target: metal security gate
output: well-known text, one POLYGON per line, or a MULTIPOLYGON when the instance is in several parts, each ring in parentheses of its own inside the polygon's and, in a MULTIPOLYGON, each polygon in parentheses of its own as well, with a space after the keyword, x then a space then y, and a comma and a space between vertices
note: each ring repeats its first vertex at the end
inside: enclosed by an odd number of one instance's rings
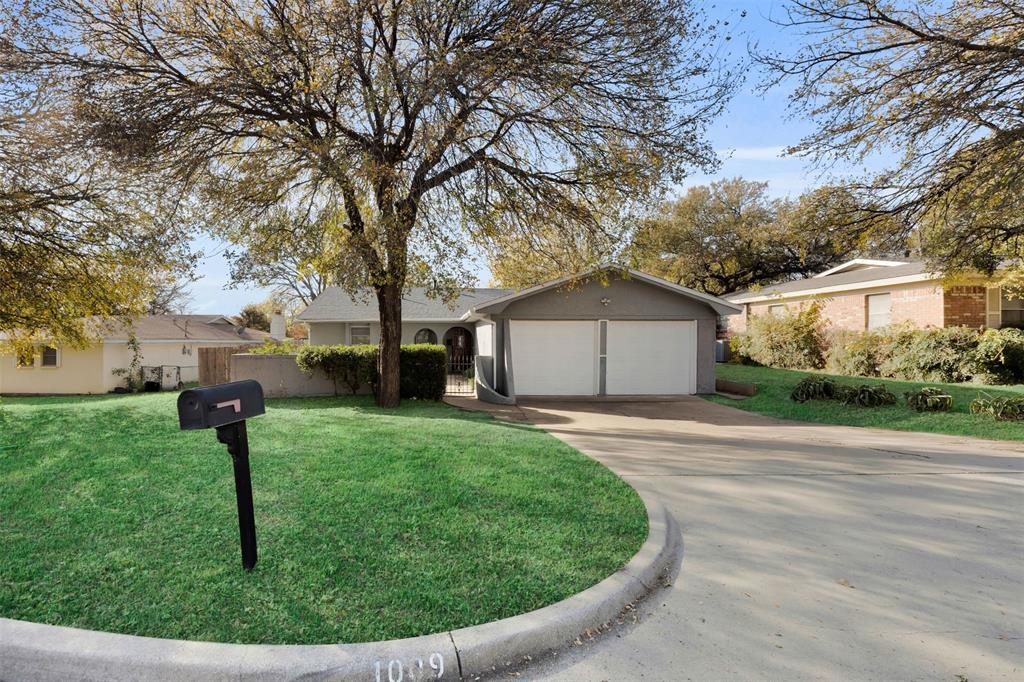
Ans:
POLYGON ((445 395, 475 395, 475 355, 460 354, 449 356, 448 361, 448 368, 445 395))

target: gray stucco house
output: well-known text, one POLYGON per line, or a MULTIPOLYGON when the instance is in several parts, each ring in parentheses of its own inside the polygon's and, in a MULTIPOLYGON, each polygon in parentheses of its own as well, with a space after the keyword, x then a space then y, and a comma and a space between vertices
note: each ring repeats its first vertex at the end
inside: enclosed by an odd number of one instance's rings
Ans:
MULTIPOLYGON (((403 301, 402 343, 440 343, 446 346, 453 371, 474 367, 476 397, 490 402, 513 403, 524 397, 565 397, 675 395, 713 392, 716 322, 719 316, 739 313, 741 308, 724 300, 680 286, 636 270, 606 266, 523 290, 468 288, 449 303, 427 297, 423 289, 410 289, 403 301)), ((375 299, 370 295, 354 297, 341 289, 331 288, 322 293, 298 318, 309 325, 311 344, 350 344, 379 342, 379 326, 375 299)))

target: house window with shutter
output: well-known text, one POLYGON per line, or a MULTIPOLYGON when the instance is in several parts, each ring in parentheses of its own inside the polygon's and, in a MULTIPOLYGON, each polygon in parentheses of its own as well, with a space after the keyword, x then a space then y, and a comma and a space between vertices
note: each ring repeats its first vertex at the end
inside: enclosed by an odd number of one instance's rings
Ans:
POLYGON ((876 329, 890 325, 891 313, 891 295, 887 293, 883 294, 868 295, 866 298, 867 318, 867 329, 876 329))
POLYGON ((59 355, 58 351, 55 347, 43 346, 41 353, 41 367, 55 368, 59 366, 59 355))

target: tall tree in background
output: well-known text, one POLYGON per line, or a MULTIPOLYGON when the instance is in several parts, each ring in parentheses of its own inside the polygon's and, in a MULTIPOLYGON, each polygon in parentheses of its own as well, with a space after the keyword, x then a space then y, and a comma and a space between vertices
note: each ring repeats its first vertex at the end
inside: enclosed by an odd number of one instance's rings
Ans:
POLYGON ((238 324, 245 327, 262 331, 269 332, 271 328, 271 318, 267 311, 267 306, 259 304, 248 304, 241 309, 237 317, 238 324))
POLYGON ((176 315, 187 314, 193 302, 189 289, 190 280, 180 277, 167 277, 157 281, 153 286, 152 292, 146 305, 146 313, 150 315, 176 315))
POLYGON ((879 150, 895 148, 903 154, 892 168, 852 187, 876 207, 850 224, 855 231, 873 227, 872 218, 880 215, 897 217, 881 231, 897 226, 897 241, 917 229, 926 256, 948 273, 974 269, 992 273, 1003 261, 1024 259, 1024 11, 1019 0, 792 0, 783 24, 805 35, 808 44, 795 54, 761 54, 759 58, 775 72, 772 83, 795 78, 794 107, 817 122, 817 130, 790 151, 826 163, 837 160, 863 160, 879 150))
POLYGON ((342 282, 353 288, 366 285, 365 269, 358 257, 345 247, 345 229, 338 224, 339 211, 328 208, 315 214, 282 208, 270 212, 260 221, 222 226, 218 234, 240 248, 226 252, 233 285, 251 285, 273 289, 273 294, 283 308, 289 309, 308 306, 329 285, 342 282))
POLYGON ((691 188, 681 197, 665 204, 657 214, 640 223, 632 244, 632 256, 640 268, 679 284, 717 295, 792 278, 809 276, 847 259, 860 245, 851 238, 845 226, 847 218, 856 212, 854 197, 840 188, 824 187, 792 200, 772 200, 768 194, 768 183, 734 178, 691 188))
POLYGON ((401 297, 411 261, 438 264, 456 261, 469 240, 534 229, 527 217, 541 205, 585 226, 593 222, 592 197, 644 192, 686 167, 711 165, 714 154, 702 138, 706 121, 720 110, 732 84, 730 74, 713 70, 715 31, 698 24, 684 0, 354 0, 342 3, 331 0, 30 0, 25 9, 4 5, 8 29, 0 40, 0 67, 40 85, 45 82, 78 117, 84 148, 112 150, 180 184, 206 191, 213 219, 258 223, 273 206, 306 210, 338 205, 348 248, 359 257, 378 302, 381 326, 379 404, 398 404, 401 297))
POLYGON ((37 339, 78 347, 87 346, 93 339, 85 318, 93 316, 127 319, 146 312, 158 280, 187 266, 188 258, 179 222, 160 218, 163 205, 160 188, 135 178, 112 162, 111 155, 82 152, 74 142, 74 122, 52 110, 46 94, 0 70, 0 331, 16 343, 30 344, 37 339))

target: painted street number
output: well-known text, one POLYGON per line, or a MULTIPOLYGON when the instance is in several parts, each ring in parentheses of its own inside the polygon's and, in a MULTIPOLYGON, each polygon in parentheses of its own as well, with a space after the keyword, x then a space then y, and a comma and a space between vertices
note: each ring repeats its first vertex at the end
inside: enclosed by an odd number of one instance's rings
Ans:
POLYGON ((440 680, 444 674, 444 661, 442 653, 432 653, 425 663, 422 658, 417 658, 409 662, 407 669, 403 660, 395 659, 388 661, 386 665, 383 661, 376 661, 374 666, 375 682, 419 682, 429 680, 440 680))

